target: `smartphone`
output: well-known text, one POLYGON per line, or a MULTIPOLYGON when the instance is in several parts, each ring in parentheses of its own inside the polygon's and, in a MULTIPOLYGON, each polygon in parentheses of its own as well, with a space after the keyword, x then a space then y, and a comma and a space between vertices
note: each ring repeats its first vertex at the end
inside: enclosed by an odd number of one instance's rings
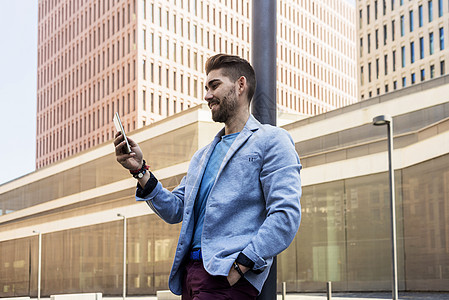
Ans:
POLYGON ((116 112, 114 117, 113 120, 115 127, 117 131, 122 133, 123 136, 125 141, 126 141, 126 145, 125 150, 127 154, 131 153, 131 148, 126 135, 121 121, 118 112, 116 112))

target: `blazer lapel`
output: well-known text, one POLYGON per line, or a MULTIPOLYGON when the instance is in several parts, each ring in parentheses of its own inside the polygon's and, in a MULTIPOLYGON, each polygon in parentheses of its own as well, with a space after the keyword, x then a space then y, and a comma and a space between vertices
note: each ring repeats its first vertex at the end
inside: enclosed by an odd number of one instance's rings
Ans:
POLYGON ((221 173, 224 168, 229 161, 240 147, 251 137, 254 132, 260 128, 260 124, 251 114, 245 126, 241 132, 236 138, 234 142, 233 142, 224 159, 217 174, 216 179, 217 180, 221 173))

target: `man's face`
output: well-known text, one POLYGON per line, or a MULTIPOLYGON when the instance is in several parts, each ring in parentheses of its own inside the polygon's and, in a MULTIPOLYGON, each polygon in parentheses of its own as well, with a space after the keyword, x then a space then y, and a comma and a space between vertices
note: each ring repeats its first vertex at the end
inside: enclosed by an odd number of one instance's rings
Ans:
POLYGON ((231 117, 236 113, 238 106, 238 99, 237 99, 235 83, 234 83, 227 77, 222 74, 221 69, 213 70, 208 74, 206 84, 206 92, 205 99, 208 103, 208 105, 211 110, 212 115, 212 119, 216 122, 220 122, 224 123, 231 117))

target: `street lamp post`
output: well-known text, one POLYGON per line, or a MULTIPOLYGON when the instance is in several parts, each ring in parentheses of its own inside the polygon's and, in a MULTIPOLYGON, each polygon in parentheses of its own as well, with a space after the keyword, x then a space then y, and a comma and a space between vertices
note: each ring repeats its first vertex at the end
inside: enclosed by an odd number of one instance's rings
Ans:
POLYGON ((398 289, 397 266, 397 256, 396 233, 396 223, 395 200, 394 178, 393 159, 393 121, 391 116, 387 115, 381 115, 373 118, 373 125, 378 126, 387 125, 388 147, 388 151, 390 190, 391 219, 391 227, 392 249, 392 300, 398 300, 398 289))
POLYGON ((38 235, 38 288, 38 298, 36 299, 40 300, 41 288, 41 265, 42 247, 42 235, 40 231, 38 231, 34 230, 33 233, 37 233, 38 235))
POLYGON ((122 217, 124 222, 123 223, 123 300, 127 299, 126 298, 126 245, 127 237, 126 220, 126 216, 119 213, 118 212, 117 217, 122 217))

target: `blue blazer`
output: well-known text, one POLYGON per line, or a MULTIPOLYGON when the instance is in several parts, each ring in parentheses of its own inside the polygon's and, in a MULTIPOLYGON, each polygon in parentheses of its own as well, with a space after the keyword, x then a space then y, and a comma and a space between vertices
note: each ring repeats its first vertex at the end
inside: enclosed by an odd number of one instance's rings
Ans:
MULTIPOLYGON (((301 187, 300 175, 301 165, 293 141, 287 131, 273 126, 261 124, 251 115, 245 126, 229 149, 221 165, 207 201, 201 242, 204 267, 209 274, 227 276, 234 261, 241 251, 255 263, 254 269, 263 272, 247 272, 244 277, 260 292, 269 272, 274 257, 287 248, 294 238, 299 227, 301 215, 300 207, 301 187)), ((155 213, 168 223, 182 223, 179 239, 169 281, 170 290, 177 295, 182 294, 182 286, 185 258, 189 252, 194 230, 194 204, 206 165, 215 146, 224 134, 223 128, 210 144, 195 153, 190 163, 187 174, 181 181, 178 187, 171 192, 165 189, 159 181, 153 191, 145 198, 135 197, 140 201, 146 201, 155 213)))

